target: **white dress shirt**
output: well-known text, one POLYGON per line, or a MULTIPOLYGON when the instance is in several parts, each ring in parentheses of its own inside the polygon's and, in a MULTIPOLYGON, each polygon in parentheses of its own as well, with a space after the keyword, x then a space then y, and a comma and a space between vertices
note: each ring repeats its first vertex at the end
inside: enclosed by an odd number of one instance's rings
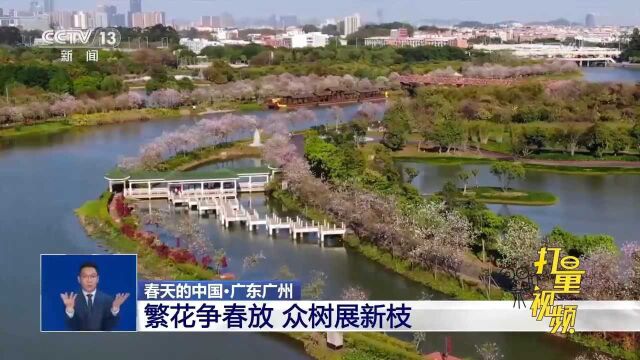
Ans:
MULTIPOLYGON (((97 288, 92 291, 93 292, 88 292, 83 289, 82 290, 83 295, 85 299, 88 308, 89 301, 87 294, 88 296, 90 293, 92 300, 92 306, 95 302, 95 297, 97 290, 97 288)), ((70 310, 65 310, 66 313, 69 318, 73 318, 75 312, 74 308, 70 310)), ((118 312, 119 314, 119 309, 115 310, 114 308, 111 308, 111 312, 113 316, 117 316, 118 312)))

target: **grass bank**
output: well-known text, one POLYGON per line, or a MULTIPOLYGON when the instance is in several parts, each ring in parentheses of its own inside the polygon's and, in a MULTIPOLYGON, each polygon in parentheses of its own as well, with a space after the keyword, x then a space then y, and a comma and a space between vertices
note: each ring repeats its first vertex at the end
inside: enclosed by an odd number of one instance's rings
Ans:
POLYGON ((196 116, 200 113, 209 110, 224 110, 244 112, 258 111, 264 108, 262 104, 256 103, 248 103, 224 102, 205 107, 196 107, 196 109, 187 106, 176 109, 160 108, 150 108, 123 110, 85 114, 74 114, 68 117, 60 117, 52 118, 42 122, 28 123, 26 122, 2 129, 0 129, 0 138, 10 138, 39 135, 46 135, 65 131, 75 127, 103 125, 139 121, 168 118, 175 118, 185 116, 196 116))
POLYGON ((576 333, 568 335, 569 339, 584 346, 613 356, 619 359, 630 360, 636 360, 640 359, 640 349, 634 350, 636 351, 626 349, 619 345, 606 340, 596 335, 594 337, 587 334, 579 333, 576 333))
MULTIPOLYGON (((581 162, 580 166, 572 165, 576 162, 566 163, 559 161, 551 163, 554 160, 549 160, 544 164, 527 162, 530 159, 518 159, 527 170, 579 175, 602 175, 625 174, 640 174, 640 168, 629 167, 603 166, 596 166, 588 161, 581 162)), ((395 159, 400 161, 417 162, 422 162, 439 165, 449 165, 454 166, 486 164, 491 164, 500 160, 492 158, 480 156, 471 156, 467 154, 459 154, 453 153, 446 155, 435 153, 421 152, 413 149, 411 150, 404 150, 391 154, 395 159)))
POLYGON ((502 189, 497 187, 472 187, 467 189, 467 192, 463 196, 471 197, 483 203, 500 204, 526 205, 533 206, 541 206, 552 205, 557 202, 557 197, 549 192, 541 191, 534 191, 514 189, 509 189, 506 191, 502 191, 502 189))
POLYGON ((5 138, 16 138, 37 135, 48 135, 65 131, 75 127, 67 121, 55 121, 53 122, 40 123, 32 125, 19 125, 9 128, 0 130, 0 139, 5 138))
POLYGON ((46 135, 65 131, 77 127, 103 125, 137 121, 185 116, 191 115, 190 110, 185 108, 179 109, 146 109, 137 109, 88 114, 75 114, 64 118, 60 117, 41 122, 30 124, 18 124, 12 127, 0 130, 0 138, 10 138, 39 135, 46 135))
POLYGON ((105 246, 115 252, 119 253, 138 254, 138 272, 141 278, 149 279, 202 280, 216 278, 214 272, 192 264, 180 264, 161 257, 150 248, 123 234, 109 213, 108 206, 111 194, 105 191, 97 200, 89 200, 76 210, 76 214, 89 236, 97 239, 105 246))

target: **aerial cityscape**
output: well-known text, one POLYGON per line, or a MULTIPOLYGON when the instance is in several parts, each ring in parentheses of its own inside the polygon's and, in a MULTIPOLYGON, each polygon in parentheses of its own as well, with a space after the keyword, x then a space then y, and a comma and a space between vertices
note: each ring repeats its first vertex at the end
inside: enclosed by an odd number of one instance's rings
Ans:
POLYGON ((81 359, 210 357, 215 359, 478 360, 639 360, 640 356, 640 12, 630 0, 517 2, 457 0, 439 4, 414 0, 304 3, 290 1, 126 0, 0 1, 0 266, 0 359, 81 359), (95 337, 76 332, 104 332, 95 337))

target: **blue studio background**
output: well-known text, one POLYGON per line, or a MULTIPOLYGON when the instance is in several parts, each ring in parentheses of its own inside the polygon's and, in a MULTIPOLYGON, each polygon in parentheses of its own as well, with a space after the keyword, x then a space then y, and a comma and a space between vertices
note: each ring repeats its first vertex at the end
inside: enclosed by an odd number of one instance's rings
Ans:
POLYGON ((129 297, 121 307, 119 315, 120 319, 114 331, 136 331, 136 255, 41 255, 41 331, 68 331, 65 321, 66 316, 60 294, 66 292, 81 293, 81 288, 77 280, 79 268, 84 262, 92 262, 97 265, 99 277, 98 290, 114 297, 116 293, 130 293, 129 297))

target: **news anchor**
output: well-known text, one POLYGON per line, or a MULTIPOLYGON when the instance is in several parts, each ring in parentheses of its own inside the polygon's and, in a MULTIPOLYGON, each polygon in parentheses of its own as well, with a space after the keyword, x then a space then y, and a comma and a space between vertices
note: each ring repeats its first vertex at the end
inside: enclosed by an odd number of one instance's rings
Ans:
POLYGON ((115 298, 98 290, 97 287, 99 280, 98 268, 96 264, 89 262, 81 264, 77 279, 82 291, 78 293, 69 292, 60 294, 63 303, 65 307, 65 317, 68 328, 73 331, 111 331, 116 325, 119 319, 120 306, 128 299, 130 293, 120 293, 116 294, 115 298))

